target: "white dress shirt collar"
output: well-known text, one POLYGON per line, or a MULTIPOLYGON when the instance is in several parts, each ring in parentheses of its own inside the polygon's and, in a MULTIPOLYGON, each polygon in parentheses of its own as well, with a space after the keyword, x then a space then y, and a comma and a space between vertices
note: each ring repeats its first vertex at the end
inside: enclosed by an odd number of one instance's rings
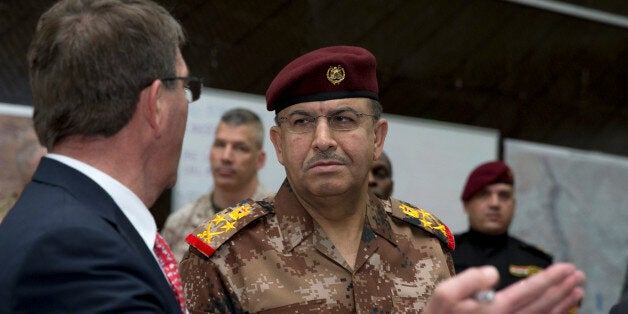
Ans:
POLYGON ((83 173, 99 185, 108 193, 143 239, 151 253, 153 250, 157 228, 154 218, 144 203, 129 189, 117 180, 105 173, 85 163, 70 157, 52 153, 48 153, 46 157, 56 160, 83 173))

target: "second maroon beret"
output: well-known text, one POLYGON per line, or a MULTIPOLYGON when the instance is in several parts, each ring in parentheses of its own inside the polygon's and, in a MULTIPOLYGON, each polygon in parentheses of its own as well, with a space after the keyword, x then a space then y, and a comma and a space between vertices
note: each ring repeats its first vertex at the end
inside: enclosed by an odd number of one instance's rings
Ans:
POLYGON ((501 161, 495 161, 482 164, 472 171, 469 176, 461 196, 462 201, 466 202, 474 196, 478 192, 486 186, 495 183, 501 183, 514 184, 514 178, 511 170, 508 165, 501 161))

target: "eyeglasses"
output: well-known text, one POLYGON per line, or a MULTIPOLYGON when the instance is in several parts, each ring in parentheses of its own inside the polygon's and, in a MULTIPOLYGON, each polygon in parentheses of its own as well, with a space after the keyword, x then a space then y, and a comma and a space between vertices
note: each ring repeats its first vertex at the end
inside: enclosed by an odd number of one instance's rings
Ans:
POLYGON ((159 79, 162 81, 166 81, 183 80, 186 82, 184 86, 184 92, 185 90, 186 97, 189 103, 196 101, 200 98, 201 91, 204 79, 197 77, 193 77, 169 77, 159 79))
POLYGON ((293 112, 286 117, 277 117, 277 123, 287 122, 285 124, 288 130, 293 133, 297 133, 301 134, 314 132, 317 125, 318 118, 325 117, 330 128, 335 131, 349 131, 357 129, 361 124, 365 116, 376 118, 378 118, 374 115, 363 113, 352 110, 340 110, 324 115, 319 115, 315 116, 307 112, 301 111, 297 111, 293 112))

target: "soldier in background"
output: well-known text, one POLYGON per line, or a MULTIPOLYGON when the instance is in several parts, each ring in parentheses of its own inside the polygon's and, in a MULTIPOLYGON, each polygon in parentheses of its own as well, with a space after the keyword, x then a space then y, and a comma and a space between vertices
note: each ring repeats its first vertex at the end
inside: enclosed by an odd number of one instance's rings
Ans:
POLYGON ((619 300, 617 304, 616 304, 610 309, 609 314, 623 314, 628 313, 628 298, 623 298, 619 300))
POLYGON ((378 159, 374 161, 369 174, 369 179, 368 184, 369 188, 374 194, 380 198, 385 200, 389 198, 392 194, 394 184, 392 178, 392 166, 390 160, 383 150, 381 154, 378 159))
POLYGON ((552 264, 552 257, 535 247, 509 235, 508 230, 515 212, 514 177, 509 166, 499 160, 480 165, 470 173, 461 197, 469 222, 469 228, 468 232, 455 236, 456 242, 456 249, 453 254, 457 274, 470 267, 485 265, 494 265, 500 273, 500 280, 497 289, 501 289, 513 283, 536 273, 552 264))
POLYGON ((212 191, 203 195, 196 200, 171 214, 166 221, 163 229, 162 234, 171 248, 178 262, 189 247, 184 238, 209 217, 231 205, 248 198, 260 200, 272 193, 259 182, 258 171, 265 165, 266 155, 263 149, 264 129, 262 122, 254 112, 246 109, 237 108, 228 111, 223 114, 216 128, 215 137, 209 153, 209 158, 214 185, 212 191))
POLYGON ((526 287, 514 287, 506 293, 497 294, 493 303, 481 303, 471 298, 480 289, 489 289, 497 280, 497 272, 491 267, 472 269, 452 279, 453 265, 450 253, 455 242, 447 227, 427 211, 395 199, 383 200, 368 192, 368 177, 372 164, 381 155, 388 125, 380 116, 375 58, 369 51, 357 47, 339 46, 319 49, 295 59, 276 75, 266 94, 267 109, 276 113, 276 125, 271 128, 271 136, 279 162, 285 167, 287 177, 275 196, 257 202, 249 200, 224 210, 205 222, 187 237, 190 247, 180 265, 190 312, 233 313, 266 311, 276 313, 387 312, 462 313, 479 312, 506 313, 518 310, 528 313, 559 311, 578 301, 584 295, 580 286, 585 276, 571 265, 559 265, 531 279, 526 287), (563 297, 558 300, 545 293, 549 288, 563 297))
POLYGON ((620 296, 617 304, 614 305, 611 309, 609 313, 610 314, 615 314, 628 313, 628 266, 627 266, 624 278, 624 281, 620 296))

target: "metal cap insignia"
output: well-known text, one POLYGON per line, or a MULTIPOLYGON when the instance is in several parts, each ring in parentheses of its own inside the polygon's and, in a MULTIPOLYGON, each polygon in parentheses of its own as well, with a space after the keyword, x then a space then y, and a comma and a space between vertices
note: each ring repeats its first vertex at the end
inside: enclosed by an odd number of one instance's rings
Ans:
POLYGON ((339 65, 337 66, 331 66, 327 71, 326 76, 329 82, 330 82, 335 85, 337 85, 345 79, 345 71, 343 67, 339 65))

